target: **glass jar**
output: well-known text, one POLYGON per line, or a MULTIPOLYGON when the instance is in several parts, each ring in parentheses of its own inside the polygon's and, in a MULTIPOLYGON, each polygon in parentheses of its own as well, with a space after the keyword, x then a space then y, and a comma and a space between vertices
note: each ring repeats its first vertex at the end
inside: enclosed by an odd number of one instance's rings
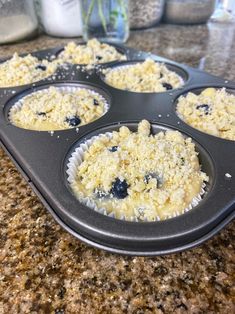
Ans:
POLYGON ((131 29, 138 29, 151 27, 159 23, 162 17, 165 3, 165 0, 148 0, 144 1, 140 0, 129 0, 130 26, 131 29))
POLYGON ((211 18, 211 21, 216 22, 227 23, 234 22, 235 20, 235 1, 233 0, 217 0, 217 5, 216 9, 211 18))
POLYGON ((216 0, 197 0, 199 1, 191 0, 166 0, 165 10, 164 15, 164 20, 166 23, 179 24, 199 24, 206 23, 214 11, 215 5, 216 0))
POLYGON ((125 43, 129 36, 128 2, 128 0, 82 0, 83 34, 84 40, 88 40, 95 37, 102 41, 107 41, 117 43, 125 43))
POLYGON ((37 31, 38 27, 38 23, 35 11, 34 5, 34 1, 30 0, 0 0, 0 44, 15 42, 33 36, 37 31))
POLYGON ((41 23, 45 32, 50 35, 54 36, 63 37, 76 37, 82 35, 82 26, 81 15, 80 0, 37 0, 38 4, 38 10, 40 18, 41 23))

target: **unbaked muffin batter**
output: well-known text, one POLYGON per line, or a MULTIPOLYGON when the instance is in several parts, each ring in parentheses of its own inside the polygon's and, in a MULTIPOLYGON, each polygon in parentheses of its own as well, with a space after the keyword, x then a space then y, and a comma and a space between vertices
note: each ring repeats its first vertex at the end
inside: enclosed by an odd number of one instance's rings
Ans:
POLYGON ((59 58, 61 61, 70 63, 74 64, 78 64, 91 65, 109 62, 117 60, 126 60, 126 56, 118 52, 113 46, 100 42, 96 39, 91 39, 84 45, 78 45, 74 42, 71 42, 66 45, 63 51, 59 54, 59 58))
POLYGON ((197 95, 193 93, 189 92, 185 97, 181 96, 178 101, 177 108, 178 113, 181 118, 187 123, 193 127, 209 134, 220 137, 226 139, 235 140, 235 95, 228 93, 225 88, 220 89, 210 88, 206 88, 201 94, 197 95))
POLYGON ((51 75, 55 72, 57 68, 57 64, 54 62, 49 62, 46 60, 40 60, 30 54, 24 57, 20 57, 16 52, 11 59, 0 64, 0 87, 9 87, 23 85, 32 83, 43 79, 51 75))
MULTIPOLYGON (((208 177, 201 170, 194 144, 190 138, 184 138, 179 131, 171 131, 161 132, 155 135, 150 134, 150 123, 143 119, 138 126, 138 132, 131 132, 127 127, 122 126, 119 131, 101 135, 93 141, 85 152, 74 173, 69 179, 72 189, 81 201, 87 204, 87 198, 95 203, 98 209, 104 208, 108 214, 113 213, 116 218, 121 218, 153 221, 157 219, 166 219, 183 213, 191 207, 192 202, 196 200, 199 195, 203 193, 204 181, 208 181, 208 177)), ((69 167, 74 168, 73 161, 69 167)), ((81 157, 78 153, 77 158, 81 157)))
POLYGON ((12 107, 9 116, 11 122, 15 125, 22 128, 42 131, 59 130, 77 127, 91 122, 97 119, 103 115, 107 109, 107 104, 105 99, 99 94, 91 90, 83 88, 61 88, 51 87, 48 89, 36 92, 35 92, 25 97, 12 107))
POLYGON ((131 91, 136 92, 163 92, 177 88, 183 85, 183 81, 181 77, 174 72, 167 69, 167 67, 162 63, 157 62, 151 59, 147 59, 143 62, 140 62, 133 65, 120 66, 115 68, 111 68, 103 71, 105 78, 105 82, 110 85, 119 89, 131 91))

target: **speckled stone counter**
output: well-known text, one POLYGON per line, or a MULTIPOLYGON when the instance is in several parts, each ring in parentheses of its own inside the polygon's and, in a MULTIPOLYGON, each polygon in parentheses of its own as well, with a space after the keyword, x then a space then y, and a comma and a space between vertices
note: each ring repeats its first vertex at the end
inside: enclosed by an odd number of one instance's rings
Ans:
MULTIPOLYGON (((215 237, 199 247, 182 253, 157 258, 127 257, 110 254, 87 246, 65 232, 53 219, 23 179, 5 153, 0 148, 0 309, 0 313, 112 313, 208 313, 235 313, 235 223, 231 223, 215 237)), ((164 25, 149 30, 133 32, 127 44, 132 47, 153 52, 162 56, 200 68, 216 75, 235 80, 235 24, 226 25, 213 24, 206 26, 172 26, 164 25)), ((29 42, 5 46, 0 46, 0 57, 10 56, 15 50, 20 53, 47 48, 66 43, 68 39, 59 39, 42 36, 29 42)))

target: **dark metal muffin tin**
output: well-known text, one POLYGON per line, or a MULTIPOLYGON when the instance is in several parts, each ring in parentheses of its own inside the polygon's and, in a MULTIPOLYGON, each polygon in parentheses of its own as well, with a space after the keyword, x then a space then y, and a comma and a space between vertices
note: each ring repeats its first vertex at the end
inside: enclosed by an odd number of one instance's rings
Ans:
MULTIPOLYGON (((36 83, 14 88, 0 88, 0 128, 1 144, 46 207, 56 220, 69 232, 86 243, 113 252, 134 255, 157 255, 180 251, 198 245, 215 234, 230 221, 235 217, 235 142, 215 137, 201 132, 191 127, 180 120, 175 111, 177 98, 191 90, 199 91, 209 86, 220 87, 226 87, 230 92, 235 93, 235 83, 171 61, 151 54, 124 47, 119 47, 127 56, 128 61, 134 62, 150 57, 158 61, 166 62, 168 67, 183 77, 185 84, 182 88, 160 93, 138 93, 119 90, 107 85, 98 71, 94 71, 89 74, 75 65, 70 65, 65 69, 59 69, 55 75, 55 79, 48 78, 36 83), (66 171, 68 158, 79 144, 94 135, 118 129, 121 125, 125 125, 136 131, 138 122, 143 119, 148 119, 151 123, 154 134, 160 130, 171 129, 178 130, 187 136, 191 137, 195 142, 202 168, 210 176, 210 181, 206 188, 207 192, 202 201, 190 211, 180 216, 163 221, 151 222, 131 222, 119 220, 100 214, 80 203, 72 193, 68 184, 66 171), (26 130, 13 126, 8 119, 8 112, 11 106, 19 99, 29 93, 53 84, 60 85, 77 84, 95 88, 108 96, 110 100, 110 110, 103 116, 97 120, 76 130, 76 128, 52 133, 26 130), (227 177, 227 172, 232 177, 227 177)), ((60 52, 62 47, 33 53, 38 58, 50 57, 60 52)), ((116 66, 126 62, 112 62, 109 66, 116 66)), ((102 68, 108 65, 103 63, 102 68)))

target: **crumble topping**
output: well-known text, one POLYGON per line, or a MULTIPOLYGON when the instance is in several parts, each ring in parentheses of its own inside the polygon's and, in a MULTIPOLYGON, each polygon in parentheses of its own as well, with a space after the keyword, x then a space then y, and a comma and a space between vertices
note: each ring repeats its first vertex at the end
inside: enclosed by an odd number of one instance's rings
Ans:
POLYGON ((235 95, 228 93, 225 88, 216 89, 214 88, 207 88, 198 95, 190 92, 185 96, 181 96, 178 101, 177 107, 177 111, 180 117, 187 123, 193 127, 203 132, 222 138, 231 140, 235 140, 235 95))
POLYGON ((40 60, 30 54, 24 57, 20 57, 16 52, 12 58, 0 64, 0 87, 9 87, 23 85, 32 83, 43 79, 51 75, 55 72, 57 68, 57 64, 46 60, 40 60))
POLYGON ((12 123, 17 126, 23 128, 34 130, 46 131, 67 129, 77 127, 91 122, 102 116, 107 111, 107 104, 105 99, 99 94, 91 90, 84 88, 65 88, 59 88, 51 86, 47 89, 35 92, 23 98, 15 105, 11 108, 9 117, 12 123))
POLYGON ((117 60, 126 60, 126 56, 118 52, 113 46, 100 42, 96 39, 90 39, 85 45, 79 44, 78 45, 74 42, 71 42, 66 45, 64 49, 59 55, 59 59, 64 62, 75 64, 91 65, 109 62, 117 60))
POLYGON ((105 78, 105 82, 110 85, 119 89, 131 91, 136 92, 163 92, 177 88, 183 85, 183 81, 181 77, 177 74, 175 72, 171 71, 162 63, 157 62, 151 59, 147 59, 143 62, 139 62, 135 64, 131 65, 125 65, 114 68, 110 68, 103 71, 105 78))
MULTIPOLYGON (((98 209, 105 209, 108 214, 113 213, 116 218, 144 220, 153 221, 157 219, 166 219, 183 213, 190 208, 191 203, 197 204, 203 191, 203 187, 208 180, 208 176, 201 170, 195 146, 190 137, 186 138, 179 132, 170 130, 152 135, 150 131, 150 122, 143 120, 139 123, 137 132, 133 132, 128 128, 123 126, 117 131, 100 135, 94 139, 81 156, 77 154, 78 163, 75 168, 74 173, 69 180, 72 188, 79 200, 83 201, 88 199, 93 201, 98 209)), ((74 163, 70 165, 74 170, 74 163)))

